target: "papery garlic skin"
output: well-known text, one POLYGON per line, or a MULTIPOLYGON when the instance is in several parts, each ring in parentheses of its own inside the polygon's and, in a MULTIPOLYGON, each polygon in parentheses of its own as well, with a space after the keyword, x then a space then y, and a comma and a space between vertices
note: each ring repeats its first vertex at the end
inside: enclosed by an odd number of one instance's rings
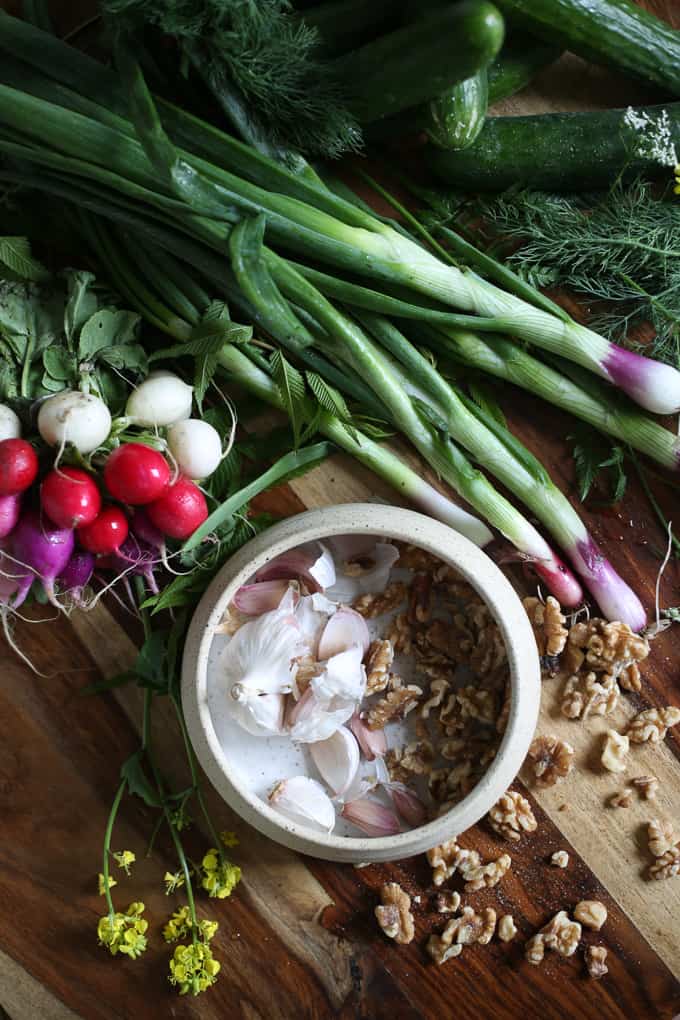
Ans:
POLYGON ((301 597, 297 605, 295 615, 296 621, 309 652, 313 657, 317 658, 319 640, 327 625, 330 615, 335 612, 336 606, 319 594, 301 597))
POLYGON ((328 834, 333 830, 336 820, 335 807, 319 782, 306 776, 297 776, 279 781, 269 794, 269 802, 272 807, 291 821, 314 828, 328 834))
POLYGON ((308 743, 326 740, 352 716, 364 694, 366 685, 366 673, 362 661, 362 648, 354 647, 333 657, 326 662, 324 671, 318 676, 312 678, 308 689, 303 696, 304 704, 301 709, 292 713, 294 721, 289 732, 293 740, 308 743))
POLYGON ((365 656, 370 644, 370 637, 368 628, 365 618, 355 610, 342 604, 335 613, 329 618, 319 639, 317 657, 322 660, 326 660, 356 645, 360 647, 365 656))
POLYGON ((360 755, 359 746, 354 736, 346 727, 341 726, 327 739, 309 744, 309 750, 314 763, 320 774, 335 796, 341 798, 351 786, 357 774, 360 763, 360 755))
POLYGON ((327 588, 325 594, 333 600, 344 603, 349 603, 362 594, 384 590, 388 583, 391 569, 399 558, 399 551, 392 543, 381 542, 376 543, 370 557, 376 562, 373 568, 357 576, 339 573, 335 582, 332 587, 327 588))
POLYGON ((319 543, 321 553, 309 570, 309 573, 318 584, 321 590, 324 591, 333 586, 336 581, 336 566, 331 552, 323 543, 319 543))

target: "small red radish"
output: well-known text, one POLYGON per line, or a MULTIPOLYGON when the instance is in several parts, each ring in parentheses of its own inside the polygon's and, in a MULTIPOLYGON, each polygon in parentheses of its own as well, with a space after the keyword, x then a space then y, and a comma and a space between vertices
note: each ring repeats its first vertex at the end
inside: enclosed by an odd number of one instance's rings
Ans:
POLYGON ((106 555, 116 552, 127 537, 128 531, 128 521, 121 509, 114 506, 105 506, 93 522, 77 530, 77 537, 80 544, 84 549, 96 555, 106 555))
POLYGON ((0 441, 10 438, 19 438, 21 434, 21 425, 20 420, 11 407, 0 403, 0 441))
POLYGON ((180 477, 160 498, 147 506, 147 513, 151 523, 167 536, 177 539, 187 539, 208 518, 208 510, 205 498, 199 488, 189 479, 180 477))
POLYGON ((101 506, 101 498, 98 487, 91 476, 81 469, 72 467, 51 470, 43 481, 40 488, 40 499, 43 510, 53 523, 65 528, 78 528, 92 523, 100 512, 101 506))
POLYGON ((58 528, 35 511, 29 510, 22 514, 9 539, 12 559, 6 570, 16 576, 18 584, 12 608, 16 608, 24 601, 33 582, 39 579, 50 602, 58 604, 54 594, 54 581, 66 566, 72 554, 74 546, 73 530, 58 528))
POLYGON ((170 468, 161 453, 141 443, 125 443, 109 455, 104 468, 104 481, 109 491, 114 498, 133 506, 145 505, 159 499, 167 488, 170 480, 170 468))
POLYGON ((6 496, 0 496, 0 539, 4 538, 10 534, 19 519, 21 503, 21 494, 17 494, 6 496))
POLYGON ((32 446, 26 440, 18 438, 9 438, 0 441, 0 496, 14 495, 22 492, 32 484, 36 477, 38 470, 38 458, 32 446))

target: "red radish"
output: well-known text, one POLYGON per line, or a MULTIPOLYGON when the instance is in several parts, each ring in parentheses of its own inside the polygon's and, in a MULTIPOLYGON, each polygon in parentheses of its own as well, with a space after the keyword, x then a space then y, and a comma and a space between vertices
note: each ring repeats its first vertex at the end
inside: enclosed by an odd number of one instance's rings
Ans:
POLYGON ((10 438, 0 441, 0 496, 14 495, 23 491, 29 487, 35 479, 38 471, 38 458, 31 444, 21 438, 10 438))
POLYGON ((187 539, 208 518, 208 510, 205 498, 199 488, 189 479, 181 477, 159 499, 147 506, 147 513, 151 523, 167 536, 177 539, 187 539))
POLYGON ((4 538, 9 535, 15 526, 19 518, 21 502, 21 495, 16 494, 7 496, 0 496, 0 539, 4 538))
POLYGON ((92 523, 101 510, 101 499, 98 487, 91 476, 81 469, 72 467, 51 470, 43 481, 40 488, 40 499, 43 510, 51 520, 60 527, 71 528, 78 528, 92 523))
POLYGON ((54 593, 54 581, 66 566, 73 552, 74 542, 72 530, 57 527, 34 511, 23 512, 9 539, 11 558, 6 556, 3 571, 16 577, 18 584, 12 607, 16 608, 24 601, 33 582, 39 579, 50 602, 58 605, 54 593))
POLYGON ((114 498, 131 505, 143 505, 159 499, 168 486, 170 478, 170 468, 161 454, 146 445, 138 443, 126 443, 111 453, 106 462, 104 470, 104 480, 109 491, 114 498))
POLYGON ((127 537, 128 531, 128 522, 122 510, 114 506, 105 506, 92 523, 78 529, 77 534, 78 541, 83 548, 96 555, 106 555, 116 552, 127 537))

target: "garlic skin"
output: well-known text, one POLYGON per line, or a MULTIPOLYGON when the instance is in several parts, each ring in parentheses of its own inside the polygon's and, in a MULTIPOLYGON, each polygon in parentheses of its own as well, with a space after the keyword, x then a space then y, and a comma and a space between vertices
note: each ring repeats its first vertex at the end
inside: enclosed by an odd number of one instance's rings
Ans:
POLYGON ((314 658, 318 658, 318 647, 320 638, 326 628, 330 615, 335 612, 336 606, 319 593, 308 596, 302 596, 297 604, 295 616, 297 624, 311 654, 314 658))
POLYGON ((374 561, 374 566, 369 570, 357 576, 350 576, 340 573, 332 587, 327 588, 325 594, 333 600, 344 603, 349 603, 362 594, 384 590, 387 585, 391 569, 399 558, 399 551, 392 543, 380 542, 375 544, 370 556, 374 561))
POLYGON ((297 668, 292 660, 305 649, 299 629, 292 613, 293 594, 289 589, 278 608, 242 625, 228 643, 221 658, 230 712, 238 724, 253 735, 264 736, 282 732, 284 700, 282 695, 291 689, 297 668))
POLYGON ((303 581, 310 592, 320 592, 335 583, 336 576, 335 563, 329 549, 319 542, 310 542, 283 553, 273 559, 258 570, 253 579, 256 582, 283 579, 291 580, 296 579, 303 581))
POLYGON ((306 743, 311 743, 326 740, 352 716, 365 692, 366 674, 362 661, 362 649, 356 646, 328 660, 322 673, 311 680, 307 690, 291 714, 291 727, 289 732, 292 739, 306 743))
POLYGON ((321 776, 332 791, 335 797, 342 798, 351 786, 358 772, 360 761, 359 745, 350 731, 342 725, 327 740, 310 743, 309 750, 312 758, 321 776))
POLYGON ((334 829, 336 820, 335 807, 319 782, 306 776, 297 776, 280 781, 271 791, 268 798, 271 807, 294 823, 311 827, 328 834, 334 829))
POLYGON ((368 628, 365 618, 355 610, 342 604, 328 621, 319 639, 317 657, 321 660, 329 659, 335 655, 350 648, 355 645, 361 647, 364 656, 368 650, 370 643, 370 637, 368 628))

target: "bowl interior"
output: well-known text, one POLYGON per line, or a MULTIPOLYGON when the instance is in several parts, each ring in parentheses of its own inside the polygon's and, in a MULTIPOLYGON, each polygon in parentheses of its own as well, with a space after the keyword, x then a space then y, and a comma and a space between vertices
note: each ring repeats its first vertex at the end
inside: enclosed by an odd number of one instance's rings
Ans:
MULTIPOLYGON (((444 526, 410 511, 371 506, 362 508, 334 507, 302 514, 298 519, 288 519, 245 546, 213 581, 195 618, 185 652, 184 697, 190 729, 200 761, 215 785, 236 810, 267 834, 307 852, 353 859, 390 855, 416 853, 414 838, 421 848, 462 831, 483 815, 514 778, 530 742, 538 713, 539 687, 538 657, 527 617, 513 588, 491 560, 465 539, 444 526), (396 836, 370 837, 357 835, 357 829, 340 819, 332 835, 289 821, 267 803, 267 793, 279 779, 302 774, 319 777, 305 745, 293 743, 288 737, 257 737, 240 728, 229 711, 219 661, 231 638, 214 632, 237 589, 273 557, 304 542, 349 533, 373 534, 378 541, 396 540, 418 546, 456 569, 480 594, 499 623, 509 658, 512 698, 507 727, 495 758, 475 787, 444 816, 396 836)), ((398 746, 413 738, 413 720, 387 725, 388 746, 398 746)), ((384 633, 385 620, 368 621, 372 637, 384 633)), ((364 773, 371 774, 371 763, 365 763, 364 773)), ((401 663, 395 658, 395 672, 401 663)), ((392 576, 399 578, 398 566, 392 576)))

